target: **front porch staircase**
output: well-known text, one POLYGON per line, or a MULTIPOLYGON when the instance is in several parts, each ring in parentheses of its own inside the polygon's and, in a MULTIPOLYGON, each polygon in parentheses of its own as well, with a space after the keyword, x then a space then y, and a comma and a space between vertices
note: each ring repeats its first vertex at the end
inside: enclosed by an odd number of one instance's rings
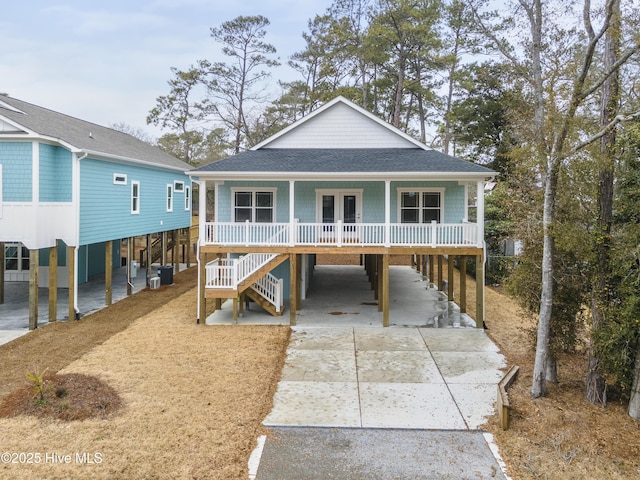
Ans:
MULTIPOLYGON (((275 277, 268 272, 289 258, 287 255, 249 253, 239 258, 222 258, 214 260, 206 264, 206 298, 229 298, 238 299, 243 295, 255 302, 272 315, 281 316, 284 310, 283 301, 283 285, 282 280, 275 277)), ((236 316, 234 303, 234 321, 236 316)))

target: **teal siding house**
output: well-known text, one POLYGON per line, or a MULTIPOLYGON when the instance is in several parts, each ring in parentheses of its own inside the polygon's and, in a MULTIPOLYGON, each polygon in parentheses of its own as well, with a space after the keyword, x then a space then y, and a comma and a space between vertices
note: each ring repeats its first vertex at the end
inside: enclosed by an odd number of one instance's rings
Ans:
MULTIPOLYGON (((92 275, 105 274, 108 283, 112 268, 118 268, 123 263, 133 265, 134 257, 122 259, 121 248, 123 240, 189 228, 191 224, 191 179, 185 173, 189 165, 130 135, 49 110, 2 94, 0 98, 0 248, 0 298, 4 298, 4 281, 31 281, 30 304, 37 306, 37 286, 50 286, 50 301, 55 302, 55 288, 68 287, 70 291, 69 318, 77 315, 77 285, 88 281, 92 275)), ((30 327, 37 325, 37 309, 30 313, 30 327)))
MULTIPOLYGON (((484 307, 483 283, 484 247, 484 185, 496 174, 487 168, 435 151, 342 97, 338 97, 247 151, 188 172, 200 186, 199 263, 201 269, 198 302, 198 321, 204 320, 206 300, 249 297, 275 315, 281 315, 286 301, 289 306, 289 320, 292 325, 312 277, 315 256, 319 254, 359 254, 365 267, 372 272, 384 326, 388 323, 389 289, 388 276, 389 258, 393 255, 412 255, 421 267, 427 257, 430 265, 458 257, 466 266, 466 257, 476 257, 478 280, 476 324, 482 326, 484 307), (215 187, 215 216, 205 221, 207 199, 203 192, 215 187)), ((460 292, 464 313, 466 289, 460 292)))

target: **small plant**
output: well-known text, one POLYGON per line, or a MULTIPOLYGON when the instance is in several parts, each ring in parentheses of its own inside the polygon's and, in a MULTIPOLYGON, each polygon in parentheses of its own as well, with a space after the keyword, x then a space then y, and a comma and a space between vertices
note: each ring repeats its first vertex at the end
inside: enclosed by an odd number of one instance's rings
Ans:
POLYGON ((44 376, 47 369, 43 370, 45 371, 39 372, 35 371, 26 373, 26 377, 32 384, 34 393, 33 398, 36 398, 36 404, 42 405, 46 402, 44 398, 45 382, 44 376))

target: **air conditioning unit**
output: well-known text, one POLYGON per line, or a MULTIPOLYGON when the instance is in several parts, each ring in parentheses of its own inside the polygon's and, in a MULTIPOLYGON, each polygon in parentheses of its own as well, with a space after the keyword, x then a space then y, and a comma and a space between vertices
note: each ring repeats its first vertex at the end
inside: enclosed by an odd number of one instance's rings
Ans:
POLYGON ((160 286, 160 277, 156 276, 150 278, 150 288, 153 289, 158 289, 160 286))

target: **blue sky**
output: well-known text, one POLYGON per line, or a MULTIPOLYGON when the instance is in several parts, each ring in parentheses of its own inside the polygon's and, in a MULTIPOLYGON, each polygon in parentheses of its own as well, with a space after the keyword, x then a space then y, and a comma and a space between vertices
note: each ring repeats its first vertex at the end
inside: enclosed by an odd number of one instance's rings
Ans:
POLYGON ((301 33, 306 30, 308 20, 317 14, 323 14, 333 1, 326 0, 108 0, 101 2, 82 0, 32 0, 26 4, 3 2, 0 17, 0 91, 19 99, 105 126, 122 122, 157 136, 161 133, 146 123, 146 117, 158 96, 168 93, 167 81, 172 77, 170 67, 185 69, 200 59, 221 60, 220 48, 210 37, 210 28, 241 15, 263 15, 271 21, 266 40, 274 45, 284 66, 275 71, 272 81, 298 79, 297 74, 285 64, 289 56, 305 47, 301 33))

